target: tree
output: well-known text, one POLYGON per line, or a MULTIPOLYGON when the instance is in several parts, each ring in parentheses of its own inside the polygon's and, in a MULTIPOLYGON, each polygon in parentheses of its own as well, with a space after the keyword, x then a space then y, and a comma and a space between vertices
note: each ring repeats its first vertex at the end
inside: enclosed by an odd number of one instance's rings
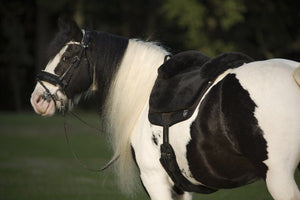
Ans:
POLYGON ((300 61, 300 13, 298 9, 298 2, 293 0, 259 0, 255 1, 249 0, 161 0, 91 0, 87 1, 79 0, 13 0, 1 2, 0 11, 1 28, 0 37, 1 41, 0 56, 0 86, 6 97, 0 99, 0 110, 20 110, 31 107, 28 100, 35 84, 35 75, 47 62, 46 56, 47 46, 58 30, 57 21, 60 16, 66 15, 75 19, 83 28, 104 31, 131 38, 138 38, 146 40, 157 41, 173 53, 191 49, 198 50, 210 56, 230 51, 239 51, 247 54, 257 60, 276 57, 281 57, 300 61))
POLYGON ((224 52, 231 51, 241 51, 257 59, 261 59, 277 57, 284 57, 299 60, 300 44, 300 25, 299 27, 300 14, 295 8, 297 7, 296 2, 291 0, 276 0, 268 1, 260 0, 256 1, 246 0, 226 0, 222 1, 212 0, 166 0, 162 6, 162 10, 168 23, 176 24, 181 29, 176 33, 182 35, 183 46, 187 49, 196 49, 211 56, 224 52))
POLYGON ((162 7, 162 11, 164 12, 167 19, 172 23, 176 23, 179 27, 183 29, 184 35, 185 47, 189 49, 197 49, 211 56, 226 51, 233 51, 236 47, 234 42, 225 40, 222 35, 229 31, 238 24, 244 21, 244 17, 243 15, 246 10, 242 0, 228 0, 220 1, 214 0, 208 1, 186 0, 167 0, 162 7))

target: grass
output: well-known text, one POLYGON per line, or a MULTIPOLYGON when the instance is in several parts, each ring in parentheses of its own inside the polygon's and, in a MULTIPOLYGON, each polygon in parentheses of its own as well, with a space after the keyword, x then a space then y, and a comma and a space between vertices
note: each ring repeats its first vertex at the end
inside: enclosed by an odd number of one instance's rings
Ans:
MULTIPOLYGON (((122 195, 117 188, 117 180, 112 174, 110 170, 100 173, 96 173, 85 170, 79 164, 73 157, 68 145, 65 140, 63 125, 63 118, 59 116, 48 118, 40 117, 32 113, 22 113, 18 114, 10 113, 0 113, 0 200, 17 200, 21 199, 40 200, 40 199, 47 200, 75 200, 79 199, 90 200, 110 199, 108 200, 131 199, 122 195)), ((112 154, 106 142, 106 136, 91 129, 72 117, 68 117, 67 121, 70 140, 72 147, 82 161, 93 168, 97 168, 104 165, 109 159, 112 154)), ((236 189, 230 190, 222 190, 210 195, 194 195, 193 199, 206 200, 210 199, 217 200, 272 200, 271 196, 267 192, 264 182, 260 182, 236 189)), ((95 124, 99 123, 97 115, 91 114, 86 114, 82 113, 81 116, 91 124, 95 124)), ((148 199, 145 193, 141 190, 134 199, 148 199)), ((300 184, 300 173, 297 171, 296 176, 297 183, 300 184)))

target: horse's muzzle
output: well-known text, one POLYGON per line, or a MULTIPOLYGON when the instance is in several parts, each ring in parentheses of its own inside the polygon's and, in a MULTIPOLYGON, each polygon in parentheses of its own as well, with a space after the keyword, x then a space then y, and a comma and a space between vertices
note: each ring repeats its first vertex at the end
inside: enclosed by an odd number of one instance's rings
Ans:
POLYGON ((31 102, 32 106, 37 114, 44 116, 50 116, 54 115, 56 108, 54 100, 50 97, 50 98, 44 95, 46 94, 42 93, 41 93, 34 91, 32 94, 31 98, 31 102))

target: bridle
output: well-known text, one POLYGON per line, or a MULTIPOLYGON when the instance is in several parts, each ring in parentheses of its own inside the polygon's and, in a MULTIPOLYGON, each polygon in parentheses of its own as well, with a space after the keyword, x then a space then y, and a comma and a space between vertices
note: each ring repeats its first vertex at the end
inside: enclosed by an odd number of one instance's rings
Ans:
MULTIPOLYGON (((55 104, 55 107, 57 107, 57 101, 61 102, 61 110, 64 117, 64 129, 66 140, 74 157, 79 163, 82 167, 90 171, 99 172, 103 171, 112 165, 115 161, 119 159, 119 155, 113 158, 105 165, 101 168, 97 169, 91 168, 86 165, 80 160, 70 144, 69 138, 67 132, 67 125, 65 115, 65 113, 68 109, 68 104, 65 104, 63 99, 59 99, 58 92, 62 92, 67 97, 65 90, 68 87, 74 73, 74 72, 79 66, 83 56, 85 56, 87 62, 88 72, 89 77, 92 83, 93 79, 91 70, 90 65, 86 52, 90 39, 90 32, 83 30, 83 38, 81 42, 72 42, 67 44, 78 44, 81 48, 80 52, 73 59, 71 63, 64 73, 60 76, 45 71, 41 71, 41 72, 37 74, 37 81, 45 90, 41 97, 45 100, 49 102, 53 100, 55 104), (46 82, 55 86, 58 86, 58 89, 52 94, 43 82, 46 82), (66 75, 69 73, 71 74, 66 79, 66 75)), ((70 112, 73 116, 89 127, 101 132, 101 130, 91 125, 82 119, 76 114, 70 110, 70 112)))
POLYGON ((53 100, 55 104, 55 108, 57 106, 56 102, 58 101, 61 102, 61 108, 62 112, 66 111, 68 108, 68 104, 64 103, 63 99, 59 98, 58 93, 59 92, 63 93, 66 97, 67 96, 65 91, 67 87, 68 87, 71 80, 75 71, 79 66, 83 56, 85 56, 87 63, 88 71, 90 79, 91 81, 92 79, 92 73, 90 68, 90 64, 86 53, 90 39, 90 32, 88 31, 84 31, 83 29, 83 37, 81 42, 73 42, 70 44, 75 44, 80 46, 81 48, 80 52, 73 59, 71 63, 64 73, 63 74, 59 76, 45 71, 41 71, 41 72, 37 74, 37 81, 45 90, 45 91, 41 96, 43 99, 49 102, 53 100), (52 94, 50 91, 43 82, 46 82, 52 85, 57 86, 58 86, 58 89, 52 94), (68 74, 70 75, 66 78, 67 73, 68 74))

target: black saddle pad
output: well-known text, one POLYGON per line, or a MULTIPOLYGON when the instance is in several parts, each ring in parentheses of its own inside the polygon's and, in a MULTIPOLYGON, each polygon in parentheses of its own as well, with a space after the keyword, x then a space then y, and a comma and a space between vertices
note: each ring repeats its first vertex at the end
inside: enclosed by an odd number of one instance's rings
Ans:
POLYGON ((233 52, 222 54, 212 59, 202 53, 195 51, 186 51, 173 56, 163 64, 162 64, 158 70, 158 75, 150 96, 149 107, 149 119, 151 123, 163 126, 170 126, 181 121, 188 119, 193 113, 201 97, 208 87, 217 77, 228 69, 238 67, 245 63, 253 62, 253 59, 241 53, 233 52))

